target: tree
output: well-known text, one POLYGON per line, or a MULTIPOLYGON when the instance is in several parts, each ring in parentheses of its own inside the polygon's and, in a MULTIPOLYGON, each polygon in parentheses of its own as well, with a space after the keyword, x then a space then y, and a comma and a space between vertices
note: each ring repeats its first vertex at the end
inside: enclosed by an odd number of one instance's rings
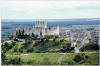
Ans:
POLYGON ((21 34, 22 38, 25 38, 24 32, 24 28, 21 34))
POLYGON ((33 52, 33 47, 29 47, 31 48, 28 48, 27 52, 33 52))
POLYGON ((24 30, 23 28, 22 35, 24 35, 24 30))
POLYGON ((70 43, 69 43, 67 44, 62 45, 62 47, 61 51, 64 52, 70 52, 75 49, 73 47, 72 48, 70 43))
POLYGON ((17 42, 13 41, 11 42, 12 46, 15 46, 17 44, 15 43, 17 42))
POLYGON ((23 49, 21 48, 19 48, 19 52, 23 52, 23 49))
POLYGON ((33 38, 35 36, 33 32, 32 35, 33 38))
POLYGON ((25 41, 24 47, 26 47, 31 44, 32 44, 32 38, 30 37, 28 38, 26 38, 25 41))
POLYGON ((55 43, 56 39, 56 38, 54 38, 53 40, 55 43))
POLYGON ((6 51, 2 50, 1 59, 2 57, 2 64, 5 64, 6 62, 6 56, 5 55, 6 51))
POLYGON ((6 47, 8 47, 8 42, 5 42, 4 45, 6 47))
POLYGON ((14 52, 18 52, 18 50, 16 46, 14 48, 14 52))
POLYGON ((16 31, 16 38, 18 35, 18 31, 16 31))
POLYGON ((21 31, 19 30, 18 34, 18 38, 21 38, 21 31))
POLYGON ((5 42, 3 46, 5 48, 7 49, 5 50, 8 50, 12 48, 13 46, 14 45, 7 43, 9 42, 5 42))
POLYGON ((24 47, 27 47, 28 43, 28 41, 26 37, 24 47))
POLYGON ((32 44, 32 38, 28 38, 28 43, 31 44, 32 44))
POLYGON ((49 42, 49 39, 46 39, 46 42, 49 42))
POLYGON ((33 32, 32 34, 32 38, 33 40, 37 38, 34 34, 33 32))
POLYGON ((98 44, 88 44, 84 46, 79 50, 83 51, 90 50, 99 50, 99 46, 100 47, 98 44))
POLYGON ((40 32, 40 36, 42 36, 42 32, 40 32))
POLYGON ((14 38, 14 41, 18 41, 18 39, 16 38, 14 38))

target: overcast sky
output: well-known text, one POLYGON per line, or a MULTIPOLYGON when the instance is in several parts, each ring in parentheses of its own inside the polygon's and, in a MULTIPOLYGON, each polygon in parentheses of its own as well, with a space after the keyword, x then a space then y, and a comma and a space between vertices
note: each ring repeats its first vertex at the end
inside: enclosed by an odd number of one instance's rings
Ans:
POLYGON ((8 2, 3 2, 2 5, 2 13, 1 11, 2 17, 1 15, 2 19, 62 19, 77 18, 98 18, 100 17, 99 13, 100 14, 99 10, 100 11, 99 7, 100 9, 100 3, 96 1, 6 1, 8 2))

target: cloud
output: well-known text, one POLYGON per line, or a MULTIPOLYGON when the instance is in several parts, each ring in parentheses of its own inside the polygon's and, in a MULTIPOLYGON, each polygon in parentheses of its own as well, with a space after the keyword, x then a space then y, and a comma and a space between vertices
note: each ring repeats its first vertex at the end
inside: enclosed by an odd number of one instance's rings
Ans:
POLYGON ((100 10, 99 7, 100 7, 99 2, 93 1, 57 1, 59 2, 55 1, 6 1, 8 2, 3 2, 2 7, 2 19, 31 19, 35 18, 33 19, 49 18, 54 18, 52 19, 59 18, 73 18, 88 17, 88 18, 91 17, 89 18, 94 17, 99 17, 98 14, 97 9, 100 10))

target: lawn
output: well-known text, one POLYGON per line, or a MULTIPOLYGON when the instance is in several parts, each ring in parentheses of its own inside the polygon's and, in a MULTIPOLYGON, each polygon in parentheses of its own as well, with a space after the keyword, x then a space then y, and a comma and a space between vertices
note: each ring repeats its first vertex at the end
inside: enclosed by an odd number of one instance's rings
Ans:
POLYGON ((28 63, 30 62, 30 64, 35 64, 37 65, 42 64, 40 65, 45 64, 43 65, 48 64, 59 64, 57 62, 58 58, 63 54, 55 53, 46 53, 48 54, 40 53, 33 53, 27 56, 21 56, 21 60, 22 58, 23 62, 28 63))
MULTIPOLYGON (((31 53, 28 55, 23 55, 25 54, 21 55, 20 56, 21 60, 22 64, 28 65, 26 64, 33 65, 54 65, 58 64, 58 58, 63 54, 57 53, 31 53)), ((7 60, 8 58, 7 62, 8 62, 12 61, 8 59, 12 59, 16 57, 20 57, 17 55, 9 55, 8 57, 7 55, 7 60)))
MULTIPOLYGON (((98 65, 99 63, 99 54, 96 52, 91 53, 85 52, 87 53, 80 53, 78 54, 82 54, 86 56, 87 57, 89 57, 84 59, 83 57, 79 62, 77 62, 73 59, 77 56, 75 55, 79 55, 76 53, 67 53, 65 57, 64 57, 60 63, 58 63, 58 59, 64 54, 60 53, 30 53, 27 55, 22 55, 24 54, 20 55, 20 56, 22 64, 27 65, 27 64, 32 65, 60 65, 58 64, 63 65, 84 65, 82 64, 89 65, 98 65)), ((12 56, 7 56, 8 59, 11 59, 15 57, 18 57, 18 55, 16 56, 17 55, 14 56, 10 55, 12 56)))
POLYGON ((85 54, 86 58, 81 58, 83 59, 77 58, 81 60, 79 62, 75 62, 74 58, 75 58, 77 54, 76 53, 68 54, 64 57, 61 63, 62 64, 70 64, 68 65, 73 64, 77 64, 75 65, 79 64, 78 65, 82 64, 83 66, 83 64, 86 65, 98 65, 99 63, 99 53, 97 52, 83 52, 79 54, 83 54, 83 57, 85 54))

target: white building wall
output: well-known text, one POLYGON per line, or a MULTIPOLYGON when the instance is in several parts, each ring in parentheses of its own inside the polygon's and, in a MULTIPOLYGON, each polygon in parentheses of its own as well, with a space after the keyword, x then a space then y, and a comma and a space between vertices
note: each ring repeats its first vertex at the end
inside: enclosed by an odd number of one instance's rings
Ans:
POLYGON ((36 23, 35 21, 35 26, 31 27, 33 28, 27 27, 20 27, 16 29, 16 31, 20 31, 18 30, 23 31, 24 28, 24 34, 31 35, 32 35, 33 32, 34 34, 40 36, 40 33, 42 33, 42 36, 49 35, 59 35, 59 27, 49 28, 47 28, 47 23, 43 22, 44 21, 41 22, 37 21, 36 23))
POLYGON ((59 27, 54 27, 56 28, 48 28, 47 31, 47 35, 59 35, 59 27))
POLYGON ((35 23, 35 27, 46 28, 47 28, 47 23, 43 21, 36 21, 35 23))

